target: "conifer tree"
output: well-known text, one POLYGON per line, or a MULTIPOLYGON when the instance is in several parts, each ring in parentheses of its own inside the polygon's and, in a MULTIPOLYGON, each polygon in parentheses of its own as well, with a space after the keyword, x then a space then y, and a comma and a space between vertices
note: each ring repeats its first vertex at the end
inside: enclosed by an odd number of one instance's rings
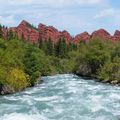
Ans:
POLYGON ((14 34, 12 30, 9 30, 8 33, 8 40, 10 40, 14 39, 14 34))
POLYGON ((47 42, 47 46, 46 51, 47 55, 53 55, 53 44, 51 39, 50 36, 47 42))
POLYGON ((67 52, 70 50, 67 49, 67 45, 65 39, 63 37, 61 45, 61 57, 63 58, 67 56, 67 52))
POLYGON ((62 38, 60 38, 58 42, 55 46, 55 55, 62 58, 66 57, 67 53, 68 49, 67 51, 67 46, 66 41, 62 38))
POLYGON ((56 57, 60 56, 60 50, 61 38, 59 40, 55 45, 55 56, 58 56, 56 57))
POLYGON ((38 41, 39 43, 39 48, 42 49, 43 49, 43 41, 41 37, 40 37, 38 41))

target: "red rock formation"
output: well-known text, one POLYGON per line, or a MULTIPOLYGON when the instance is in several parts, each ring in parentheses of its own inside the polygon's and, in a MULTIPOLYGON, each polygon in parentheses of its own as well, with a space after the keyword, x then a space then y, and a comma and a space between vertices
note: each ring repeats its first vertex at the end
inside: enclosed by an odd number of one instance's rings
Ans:
POLYGON ((66 31, 59 32, 57 29, 52 26, 47 26, 43 24, 39 24, 38 28, 40 32, 40 37, 44 40, 48 40, 50 37, 51 39, 53 42, 53 43, 57 43, 57 41, 61 38, 63 38, 66 42, 67 44, 69 40, 70 42, 72 39, 71 35, 66 31))
POLYGON ((101 38, 99 39, 106 40, 110 40, 111 39, 111 35, 105 30, 104 29, 100 29, 92 33, 92 39, 101 38))
MULTIPOLYGON (((90 39, 90 38, 94 39, 99 38, 103 40, 111 40, 115 41, 120 40, 120 31, 116 30, 115 34, 113 35, 115 36, 111 36, 107 31, 103 29, 99 29, 99 30, 93 32, 92 35, 88 35, 90 34, 86 32, 84 32, 75 36, 75 38, 71 38, 73 37, 66 31, 65 30, 61 32, 62 31, 59 31, 55 28, 52 26, 47 26, 43 24, 39 24, 38 28, 33 27, 32 25, 27 22, 28 21, 23 20, 18 26, 19 27, 14 27, 10 28, 12 31, 17 33, 19 38, 21 38, 22 34, 23 34, 23 35, 25 39, 25 40, 29 40, 29 41, 38 43, 39 38, 40 39, 44 40, 48 40, 50 37, 53 43, 57 43, 57 41, 61 38, 62 38, 67 42, 65 43, 69 43, 69 41, 71 41, 76 44, 81 40, 86 41, 84 42, 88 42, 90 39)), ((4 27, 4 36, 6 36, 9 29, 5 29, 4 27)))
POLYGON ((90 36, 88 32, 83 32, 83 33, 76 35, 74 39, 74 43, 76 44, 80 42, 81 40, 85 42, 89 41, 91 36, 90 36))
POLYGON ((40 38, 43 40, 48 40, 50 38, 54 44, 55 43, 58 41, 59 37, 59 31, 55 28, 52 26, 47 26, 43 24, 39 24, 38 28, 40 33, 40 38))
POLYGON ((120 41, 120 31, 118 30, 116 30, 114 34, 113 39, 115 41, 120 41))
POLYGON ((72 36, 65 30, 61 32, 60 31, 60 35, 59 38, 63 38, 66 42, 67 43, 68 43, 73 40, 72 36))
POLYGON ((18 26, 18 27, 9 28, 12 30, 12 31, 17 33, 19 38, 23 37, 22 36, 22 33, 24 38, 26 40, 31 40, 29 41, 37 43, 39 38, 39 31, 26 21, 24 19, 18 26))

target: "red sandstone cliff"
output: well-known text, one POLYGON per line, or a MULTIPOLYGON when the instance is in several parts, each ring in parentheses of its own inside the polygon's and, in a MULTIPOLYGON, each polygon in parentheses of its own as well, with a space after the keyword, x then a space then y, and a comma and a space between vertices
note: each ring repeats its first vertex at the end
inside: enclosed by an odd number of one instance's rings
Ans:
POLYGON ((17 27, 11 28, 12 31, 17 33, 19 38, 21 38, 23 34, 24 39, 26 40, 30 40, 32 42, 36 42, 37 44, 39 37, 39 31, 34 27, 26 21, 24 19, 17 27))
POLYGON ((47 39, 51 38, 52 42, 55 43, 61 38, 63 38, 66 42, 67 43, 72 40, 72 38, 70 34, 66 31, 62 31, 62 32, 57 30, 57 29, 52 26, 47 26, 43 24, 39 24, 38 29, 40 33, 40 38, 43 40, 49 40, 47 39))
MULTIPOLYGON (((111 40, 116 41, 120 40, 120 31, 116 30, 114 35, 113 36, 109 34, 106 30, 102 29, 100 29, 96 31, 94 31, 91 35, 87 32, 84 32, 75 36, 74 39, 65 29, 64 31, 60 31, 54 27, 52 26, 47 26, 43 24, 39 24, 38 27, 39 28, 36 28, 26 21, 24 20, 16 27, 9 28, 14 32, 17 33, 19 38, 21 38, 22 34, 24 36, 25 40, 29 40, 29 41, 37 43, 39 39, 42 39, 44 42, 44 40, 48 40, 50 37, 53 43, 57 43, 57 41, 61 38, 62 38, 67 42, 65 43, 69 43, 71 41, 76 44, 80 41, 83 40, 81 41, 87 42, 91 39, 94 39, 99 38, 103 40, 111 40)), ((7 34, 8 29, 4 28, 4 36, 8 35, 7 34)))
POLYGON ((98 29, 100 30, 95 31, 92 33, 92 37, 90 38, 94 39, 99 38, 103 40, 111 40, 111 36, 112 37, 107 31, 103 29, 98 29))

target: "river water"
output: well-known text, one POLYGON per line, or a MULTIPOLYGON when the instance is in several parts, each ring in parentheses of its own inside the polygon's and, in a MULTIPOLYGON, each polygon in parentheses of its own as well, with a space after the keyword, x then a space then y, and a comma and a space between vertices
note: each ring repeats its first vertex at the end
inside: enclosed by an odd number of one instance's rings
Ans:
POLYGON ((35 87, 27 89, 27 90, 13 95, 3 96, 0 97, 0 120, 120 120, 120 87, 117 87, 106 84, 99 83, 92 80, 86 80, 82 78, 75 75, 69 74, 65 74, 63 75, 59 75, 53 76, 43 77, 44 83, 35 87))

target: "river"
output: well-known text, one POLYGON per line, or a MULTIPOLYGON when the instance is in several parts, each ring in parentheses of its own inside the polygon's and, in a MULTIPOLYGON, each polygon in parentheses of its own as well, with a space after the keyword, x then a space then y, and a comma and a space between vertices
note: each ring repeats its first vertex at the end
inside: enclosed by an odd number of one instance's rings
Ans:
POLYGON ((4 96, 0 96, 0 120, 120 120, 120 87, 118 87, 112 86, 108 84, 104 84, 96 82, 93 80, 85 80, 85 79, 81 77, 77 77, 76 75, 68 74, 62 74, 64 75, 59 75, 53 76, 43 77, 44 83, 35 87, 31 88, 29 88, 25 91, 12 95, 4 96))

